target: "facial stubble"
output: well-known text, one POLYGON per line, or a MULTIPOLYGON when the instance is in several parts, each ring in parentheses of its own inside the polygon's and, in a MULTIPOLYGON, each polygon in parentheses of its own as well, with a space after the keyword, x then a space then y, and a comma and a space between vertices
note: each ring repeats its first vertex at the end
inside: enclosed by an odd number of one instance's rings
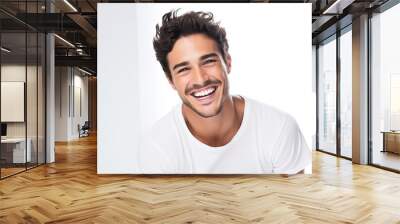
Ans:
POLYGON ((184 105, 185 105, 198 115, 202 117, 203 118, 208 118, 213 117, 221 113, 225 101, 225 97, 228 96, 229 91, 229 84, 227 79, 225 79, 222 92, 222 97, 220 102, 215 113, 211 114, 205 114, 195 108, 185 96, 186 96, 189 97, 193 97, 188 93, 192 91, 190 90, 203 88, 210 84, 217 83, 223 83, 219 80, 207 80, 200 86, 194 86, 190 88, 186 88, 185 91, 184 96, 180 96, 184 105))

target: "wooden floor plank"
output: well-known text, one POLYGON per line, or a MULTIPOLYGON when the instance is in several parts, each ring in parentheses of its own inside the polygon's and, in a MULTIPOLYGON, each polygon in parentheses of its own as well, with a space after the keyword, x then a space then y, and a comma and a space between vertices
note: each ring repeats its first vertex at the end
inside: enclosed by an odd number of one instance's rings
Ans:
POLYGON ((173 176, 119 175, 96 175, 96 136, 80 139, 80 141, 56 144, 56 163, 42 166, 0 181, 0 223, 400 223, 400 175, 373 167, 353 164, 349 161, 318 152, 313 153, 313 174, 288 177, 265 175, 185 175, 173 176))

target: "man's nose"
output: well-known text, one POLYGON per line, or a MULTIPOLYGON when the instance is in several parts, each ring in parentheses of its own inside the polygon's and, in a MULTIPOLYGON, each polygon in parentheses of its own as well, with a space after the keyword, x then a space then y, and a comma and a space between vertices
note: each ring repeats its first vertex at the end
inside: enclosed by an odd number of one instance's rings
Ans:
POLYGON ((205 71, 200 67, 196 67, 195 69, 194 67, 193 76, 193 81, 192 79, 193 83, 195 83, 201 85, 208 79, 208 75, 207 75, 206 71, 205 71))

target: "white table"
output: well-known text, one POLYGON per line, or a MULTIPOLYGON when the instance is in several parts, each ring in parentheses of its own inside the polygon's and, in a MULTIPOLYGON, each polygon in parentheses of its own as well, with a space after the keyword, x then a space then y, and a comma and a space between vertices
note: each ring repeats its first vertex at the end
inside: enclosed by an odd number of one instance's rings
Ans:
POLYGON ((26 138, 28 143, 26 149, 27 149, 25 152, 25 138, 8 138, 4 139, 1 139, 1 143, 2 145, 6 145, 7 147, 12 146, 13 148, 13 158, 12 162, 15 163, 20 163, 31 162, 31 146, 32 142, 30 138, 26 138))

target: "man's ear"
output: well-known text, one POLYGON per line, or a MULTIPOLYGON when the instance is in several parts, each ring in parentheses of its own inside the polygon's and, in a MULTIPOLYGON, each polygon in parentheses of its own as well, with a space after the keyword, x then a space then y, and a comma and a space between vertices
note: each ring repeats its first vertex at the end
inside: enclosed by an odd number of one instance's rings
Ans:
POLYGON ((230 54, 228 53, 226 53, 226 63, 228 75, 230 73, 231 69, 231 64, 232 60, 230 54))

